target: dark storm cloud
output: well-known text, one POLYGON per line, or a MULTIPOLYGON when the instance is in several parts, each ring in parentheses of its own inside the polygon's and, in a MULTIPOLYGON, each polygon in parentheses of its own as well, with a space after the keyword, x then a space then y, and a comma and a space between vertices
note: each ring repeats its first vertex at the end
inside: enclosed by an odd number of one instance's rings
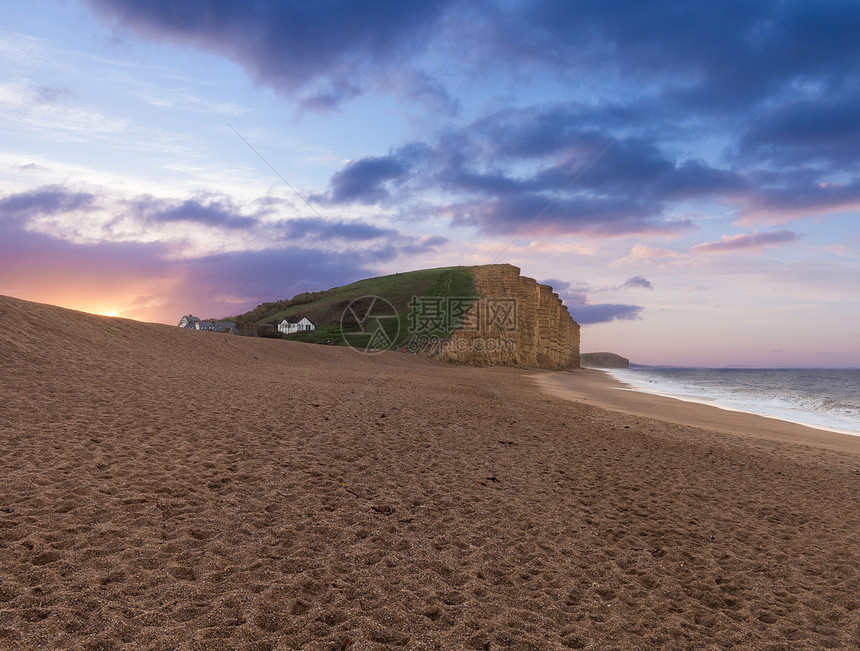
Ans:
POLYGON ((555 190, 576 184, 575 189, 585 189, 606 194, 636 195, 654 200, 676 199, 740 191, 746 187, 746 181, 735 172, 713 167, 700 160, 679 160, 665 151, 653 135, 610 137, 609 131, 588 127, 583 121, 582 111, 576 106, 559 105, 538 110, 517 110, 495 113, 490 120, 479 121, 447 141, 461 144, 460 160, 484 158, 510 160, 522 158, 551 161, 531 177, 520 182, 521 188, 555 190))
POLYGON ((552 66, 572 66, 575 72, 598 68, 632 83, 647 79, 653 84, 664 83, 668 88, 666 98, 696 110, 719 111, 747 106, 773 93, 778 88, 809 77, 826 77, 829 87, 836 87, 853 73, 860 58, 860 41, 855 37, 860 25, 860 6, 850 1, 808 3, 800 0, 781 2, 730 0, 718 3, 680 3, 669 0, 645 3, 629 0, 560 3, 550 0, 518 4, 509 12, 503 12, 488 32, 496 37, 486 41, 491 47, 518 61, 527 57, 552 66))
POLYGON ((761 115, 741 137, 738 147, 738 158, 764 161, 778 165, 823 164, 841 169, 845 166, 857 166, 860 147, 860 94, 856 88, 850 92, 809 99, 799 99, 777 107, 761 115))
POLYGON ((254 77, 283 91, 305 88, 317 81, 325 88, 311 94, 307 101, 330 108, 362 91, 359 82, 374 75, 373 66, 386 67, 420 52, 439 19, 444 3, 431 0, 424 2, 401 2, 397 0, 325 0, 318 2, 283 2, 279 0, 246 2, 194 0, 155 0, 144 3, 134 0, 90 0, 90 4, 103 16, 115 23, 157 39, 190 44, 225 55, 243 66, 254 77))
POLYGON ((366 66, 407 68, 434 37, 435 50, 457 58, 459 66, 473 65, 475 74, 497 73, 498 68, 541 65, 568 74, 601 73, 615 75, 626 82, 664 84, 671 100, 703 110, 717 111, 749 104, 773 93, 778 87, 814 77, 825 79, 830 89, 837 87, 853 74, 860 59, 860 6, 850 1, 827 2, 732 0, 716 3, 680 3, 670 0, 643 3, 633 0, 561 2, 550 0, 510 3, 483 2, 468 6, 451 0, 412 3, 372 0, 334 0, 306 3, 257 0, 241 3, 213 0, 154 0, 144 3, 133 0, 90 0, 90 4, 106 19, 154 38, 190 44, 224 54, 247 68, 258 79, 281 89, 294 89, 318 80, 333 88, 362 79, 356 73, 366 66), (462 55, 463 42, 469 42, 469 58, 462 55), (494 67, 488 71, 485 64, 490 59, 494 67))
MULTIPOLYGON (((352 161, 332 177, 327 193, 314 198, 333 204, 408 204, 434 191, 436 198, 421 211, 428 216, 454 215, 454 224, 473 224, 486 233, 516 231, 539 214, 539 205, 555 205, 539 222, 547 232, 585 232, 608 235, 689 229, 690 221, 673 217, 682 201, 725 200, 766 221, 793 203, 813 215, 854 205, 857 182, 851 177, 836 187, 825 171, 855 175, 860 167, 860 118, 856 109, 860 95, 860 4, 849 0, 824 2, 733 0, 717 3, 617 0, 603 2, 536 0, 515 3, 483 2, 469 5, 452 0, 414 3, 340 0, 306 3, 258 0, 254 2, 90 0, 100 15, 140 34, 221 53, 245 67, 257 80, 285 92, 307 110, 331 110, 372 89, 428 108, 442 121, 415 153, 400 148, 352 161), (546 77, 572 101, 550 106, 523 98, 489 104, 469 125, 443 121, 457 115, 457 99, 432 70, 434 64, 452 67, 456 74, 507 88, 526 74, 546 77), (720 142, 708 161, 690 155, 699 138, 720 142), (800 187, 792 181, 799 170, 817 177, 800 187), (770 183, 757 184, 765 172, 774 176, 770 183)), ((178 217, 240 227, 210 205, 178 217)))

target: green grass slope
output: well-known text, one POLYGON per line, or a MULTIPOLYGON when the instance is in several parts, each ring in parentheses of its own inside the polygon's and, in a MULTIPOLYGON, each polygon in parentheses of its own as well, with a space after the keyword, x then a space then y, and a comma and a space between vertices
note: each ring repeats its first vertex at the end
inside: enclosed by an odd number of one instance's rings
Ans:
MULTIPOLYGON (((346 344, 341 329, 348 334, 350 345, 365 347, 373 335, 369 332, 365 341, 361 335, 368 327, 354 321, 353 314, 364 314, 369 308, 373 314, 386 310, 387 306, 379 301, 373 303, 373 297, 384 299, 393 307, 398 317, 381 322, 388 339, 394 347, 406 341, 410 333, 410 302, 413 296, 422 297, 459 298, 476 296, 474 277, 467 266, 457 266, 407 272, 365 279, 351 284, 319 292, 301 294, 291 299, 265 303, 248 312, 228 319, 242 326, 257 324, 259 331, 261 326, 274 326, 286 317, 306 317, 315 324, 317 330, 297 333, 284 337, 291 340, 339 345, 346 344)), ((441 326, 428 333, 443 338, 450 336, 452 327, 441 326)))

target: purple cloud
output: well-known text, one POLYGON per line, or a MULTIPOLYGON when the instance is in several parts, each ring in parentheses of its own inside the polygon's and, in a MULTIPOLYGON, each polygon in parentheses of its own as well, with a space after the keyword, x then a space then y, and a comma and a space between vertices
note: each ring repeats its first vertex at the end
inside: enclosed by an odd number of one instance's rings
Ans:
POLYGON ((549 66, 575 65, 578 70, 600 70, 619 76, 623 83, 636 83, 645 77, 654 88, 665 87, 664 95, 679 111, 693 109, 715 113, 743 109, 800 79, 821 79, 830 87, 836 87, 856 72, 856 64, 846 66, 845 61, 860 61, 860 45, 854 35, 860 27, 860 7, 850 2, 811 4, 797 1, 782 3, 735 0, 705 7, 679 4, 666 0, 644 4, 622 0, 599 3, 561 3, 543 0, 518 4, 486 28, 484 46, 513 61, 538 60, 549 66))
POLYGON ((590 325, 600 323, 605 323, 617 320, 637 320, 641 318, 640 314, 643 308, 641 306, 620 304, 588 304, 584 305, 571 306, 570 311, 571 315, 580 325, 590 325))
MULTIPOLYGON (((485 233, 516 233, 532 221, 536 233, 587 233, 611 235, 631 233, 678 232, 692 228, 690 220, 664 217, 671 203, 690 198, 707 198, 741 191, 747 185, 739 175, 693 160, 678 162, 662 152, 654 141, 640 138, 617 141, 595 131, 582 131, 574 111, 558 106, 541 111, 496 112, 493 125, 483 120, 461 129, 448 131, 434 143, 414 143, 382 157, 369 157, 350 163, 332 177, 330 194, 317 199, 337 203, 408 202, 417 194, 444 189, 453 197, 469 197, 466 201, 446 204, 443 198, 435 206, 435 215, 452 215, 453 226, 473 226, 485 233), (530 175, 517 175, 511 170, 518 157, 548 161, 530 175)), ((425 206, 425 213, 434 214, 433 206, 425 206)))
MULTIPOLYGON (((589 325, 610 322, 616 320, 636 320, 641 318, 640 314, 643 309, 641 306, 621 304, 590 304, 587 289, 575 286, 570 282, 550 278, 539 282, 552 287, 568 307, 571 316, 581 325, 589 325)), ((638 281, 643 281, 649 285, 648 281, 640 277, 626 281, 629 282, 637 279, 636 286, 644 286, 638 281)))
POLYGON ((517 196, 478 200, 471 203, 447 207, 447 211, 454 213, 452 224, 456 226, 473 226, 487 234, 516 234, 527 226, 526 236, 571 233, 584 233, 601 236, 610 236, 634 233, 674 233, 694 228, 690 220, 667 219, 662 216, 658 207, 622 198, 599 198, 579 197, 571 199, 557 200, 545 195, 528 193, 517 196))
POLYGON ((0 222, 0 293, 12 295, 45 296, 46 300, 62 305, 87 295, 100 296, 105 300, 132 301, 132 308, 125 313, 142 320, 175 323, 182 314, 192 311, 211 316, 224 316, 245 311, 264 301, 289 297, 301 291, 320 290, 349 283, 368 275, 370 271, 352 251, 336 252, 292 246, 174 260, 172 246, 162 243, 106 242, 94 244, 76 244, 46 234, 29 232, 0 222))
POLYGON ((640 276, 635 276, 628 279, 623 283, 622 288, 643 288, 653 290, 653 285, 646 279, 640 276))
POLYGON ((380 238, 396 238, 400 234, 394 229, 381 228, 374 225, 359 221, 324 220, 320 218, 300 218, 284 221, 278 224, 276 228, 282 238, 287 240, 311 237, 321 240, 344 239, 350 242, 358 242, 380 238))
POLYGON ((30 191, 12 194, 0 199, 0 215, 4 220, 25 221, 31 217, 42 215, 53 215, 81 210, 93 210, 97 208, 96 196, 90 193, 76 192, 59 185, 52 185, 39 187, 30 191))
POLYGON ((383 156, 381 157, 368 157, 349 163, 331 178, 332 194, 331 200, 335 203, 357 202, 367 204, 376 203, 389 197, 389 193, 382 185, 388 181, 395 181, 402 178, 408 171, 408 165, 394 156, 383 156))
POLYGON ((434 1, 411 3, 371 0, 328 0, 324 2, 298 3, 260 0, 252 3, 158 0, 142 3, 135 0, 89 0, 99 14, 119 27, 127 28, 155 39, 188 44, 225 55, 243 66, 254 78, 285 92, 321 85, 324 90, 312 92, 308 98, 311 104, 330 107, 361 92, 368 80, 374 77, 380 67, 391 66, 422 51, 436 26, 445 3, 434 1))
POLYGON ((856 109, 860 101, 860 91, 853 88, 851 92, 839 92, 814 99, 798 99, 776 107, 763 114, 747 129, 739 140, 737 156, 741 160, 747 159, 793 167, 802 163, 839 169, 847 165, 856 165, 860 148, 860 115, 856 109))
MULTIPOLYGON (((595 3, 536 0, 468 6, 454 0, 419 2, 328 0, 316 3, 256 2, 88 0, 103 19, 148 37, 217 52, 244 66, 256 80, 288 94, 306 109, 331 110, 371 89, 422 104, 441 118, 458 114, 457 99, 434 71, 444 63, 461 83, 489 77, 503 89, 526 73, 558 80, 559 85, 599 79, 611 101, 572 89, 570 103, 488 109, 467 125, 442 125, 416 159, 399 150, 355 160, 331 177, 329 192, 315 198, 337 204, 410 203, 430 189, 450 194, 425 213, 446 216, 467 205, 470 210, 456 215, 454 224, 475 224, 483 233, 516 231, 537 214, 517 209, 528 203, 555 203, 558 209, 540 219, 546 231, 606 234, 682 231, 691 224, 671 217, 679 203, 693 199, 724 199, 768 218, 799 195, 802 208, 813 215, 856 205, 855 179, 842 180, 845 190, 792 184, 796 170, 836 170, 853 177, 860 168, 860 118, 856 112, 860 66, 860 5, 849 2, 812 3, 729 0, 717 6, 680 6, 673 0, 639 4, 623 0, 595 3), (726 140, 726 148, 707 161, 681 154, 699 137, 726 140), (764 164, 775 177, 764 189, 756 183, 764 164)), ((212 211, 199 219, 218 219, 212 211)))
POLYGON ((142 196, 129 202, 136 213, 144 216, 147 221, 154 223, 187 222, 214 227, 223 227, 231 229, 249 229, 257 226, 259 222, 256 217, 249 217, 241 215, 240 210, 232 201, 225 197, 194 198, 182 201, 159 199, 149 196, 142 196))

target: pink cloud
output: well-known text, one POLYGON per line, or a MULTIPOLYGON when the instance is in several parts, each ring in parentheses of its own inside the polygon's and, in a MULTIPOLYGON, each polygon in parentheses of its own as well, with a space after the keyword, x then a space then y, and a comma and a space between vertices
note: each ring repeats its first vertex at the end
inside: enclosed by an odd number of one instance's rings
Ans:
POLYGON ((679 262, 683 256, 679 252, 664 248, 655 247, 651 247, 641 243, 637 243, 632 248, 628 255, 612 262, 609 266, 635 265, 645 263, 652 263, 657 264, 662 267, 667 263, 672 263, 679 262))

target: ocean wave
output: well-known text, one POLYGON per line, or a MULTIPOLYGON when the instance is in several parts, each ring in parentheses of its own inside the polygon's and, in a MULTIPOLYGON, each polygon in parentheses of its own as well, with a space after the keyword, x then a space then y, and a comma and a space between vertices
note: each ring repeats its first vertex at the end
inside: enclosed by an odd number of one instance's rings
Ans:
POLYGON ((646 368, 610 371, 613 376, 639 390, 709 404, 714 406, 792 421, 819 428, 843 431, 860 435, 860 370, 774 369, 675 369, 646 368))

